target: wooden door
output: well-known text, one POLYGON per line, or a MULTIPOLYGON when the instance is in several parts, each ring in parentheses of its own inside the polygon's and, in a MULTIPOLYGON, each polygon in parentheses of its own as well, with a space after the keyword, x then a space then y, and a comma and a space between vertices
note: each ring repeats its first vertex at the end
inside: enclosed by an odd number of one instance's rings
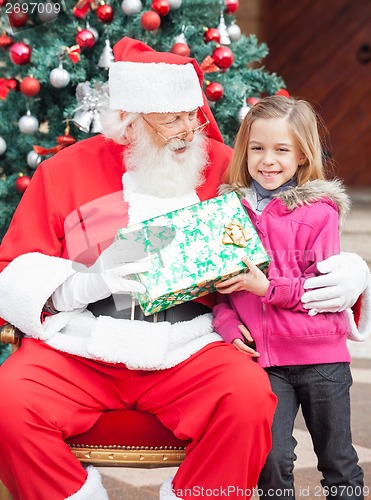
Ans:
POLYGON ((262 0, 263 12, 260 39, 268 44, 270 55, 263 61, 266 67, 282 76, 291 95, 308 99, 322 116, 330 132, 331 144, 331 153, 337 164, 337 175, 345 179, 346 185, 363 186, 371 186, 371 0, 262 0))

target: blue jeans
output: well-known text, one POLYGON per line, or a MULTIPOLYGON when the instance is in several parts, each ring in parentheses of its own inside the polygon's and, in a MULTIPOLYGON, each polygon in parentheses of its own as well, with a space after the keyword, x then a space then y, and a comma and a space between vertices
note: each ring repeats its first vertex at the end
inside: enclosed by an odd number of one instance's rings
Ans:
POLYGON ((272 428, 273 443, 271 451, 259 479, 259 487, 261 498, 275 499, 280 498, 295 499, 293 471, 296 457, 294 450, 297 443, 293 435, 294 422, 300 405, 318 461, 318 468, 324 477, 321 481, 323 495, 335 499, 363 499, 363 471, 358 464, 358 456, 352 445, 350 421, 350 395, 349 390, 352 384, 352 377, 348 363, 325 364, 285 367, 273 367, 266 369, 270 379, 273 391, 279 399, 272 428))

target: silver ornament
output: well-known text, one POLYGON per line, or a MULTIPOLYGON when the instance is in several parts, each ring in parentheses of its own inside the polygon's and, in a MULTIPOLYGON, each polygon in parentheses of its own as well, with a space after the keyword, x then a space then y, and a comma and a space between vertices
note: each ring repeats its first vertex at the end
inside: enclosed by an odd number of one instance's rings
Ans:
POLYGON ((43 22, 47 22, 52 21, 58 17, 60 10, 60 5, 58 4, 54 4, 52 1, 48 0, 44 3, 40 3, 37 8, 38 14, 39 19, 43 22))
POLYGON ((240 122, 241 124, 249 111, 251 107, 246 102, 246 100, 244 100, 244 102, 241 108, 239 109, 238 114, 238 118, 240 122))
POLYGON ((93 111, 93 118, 91 130, 92 133, 101 133, 102 131, 102 126, 100 118, 100 114, 96 109, 94 110, 93 111))
POLYGON ((32 150, 28 153, 27 158, 27 163, 30 168, 35 169, 36 169, 42 160, 42 157, 39 155, 33 150, 32 150))
POLYGON ((89 109, 76 112, 76 113, 73 118, 72 121, 79 129, 80 130, 85 133, 89 133, 92 122, 94 117, 94 112, 89 109))
POLYGON ((182 4, 182 0, 168 0, 169 5, 171 10, 174 10, 180 8, 182 4))
POLYGON ((114 56, 110 43, 109 39, 105 39, 105 46, 99 59, 98 64, 99 68, 100 67, 108 70, 114 61, 114 56))
POLYGON ((92 33, 95 39, 95 41, 97 41, 99 37, 99 33, 98 32, 94 27, 90 26, 89 22, 87 22, 86 25, 86 29, 92 33))
POLYGON ((37 131, 39 127, 39 123, 36 117, 32 115, 31 115, 30 111, 27 111, 27 114, 23 116, 19 119, 18 124, 20 131, 25 134, 29 134, 29 135, 33 134, 37 131))
POLYGON ((4 154, 6 150, 7 146, 6 142, 1 136, 0 139, 0 156, 4 154))
POLYGON ((225 22, 223 13, 221 13, 220 20, 220 22, 217 28, 219 32, 220 36, 220 44, 225 46, 226 45, 230 45, 230 43, 231 43, 226 24, 225 22))
POLYGON ((141 0, 123 0, 122 5, 121 3, 121 8, 124 13, 125 14, 129 16, 132 15, 139 13, 142 10, 143 6, 141 0))
POLYGON ((229 26, 228 26, 227 30, 231 41, 238 41, 241 36, 241 30, 239 26, 236 24, 234 23, 229 26))
POLYGON ((108 100, 107 85, 99 83, 92 87, 89 81, 78 84, 76 88, 76 97, 78 105, 74 111, 74 115, 72 121, 79 129, 86 133, 92 132, 93 133, 101 132, 100 115, 101 109, 106 105, 108 100))
POLYGON ((60 63, 58 68, 53 69, 50 74, 50 77, 49 77, 51 85, 56 88, 63 88, 67 86, 69 84, 70 80, 70 73, 66 70, 63 68, 62 63, 60 63))
POLYGON ((174 38, 174 44, 177 43, 181 43, 188 44, 187 40, 184 34, 185 33, 181 33, 180 35, 174 38))

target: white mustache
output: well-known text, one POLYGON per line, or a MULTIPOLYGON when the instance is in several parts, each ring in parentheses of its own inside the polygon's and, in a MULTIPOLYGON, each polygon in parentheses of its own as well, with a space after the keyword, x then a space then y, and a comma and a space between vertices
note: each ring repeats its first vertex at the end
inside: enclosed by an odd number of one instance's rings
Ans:
POLYGON ((168 146, 171 151, 175 151, 179 149, 187 148, 187 142, 184 140, 176 139, 174 139, 170 142, 169 142, 168 146))

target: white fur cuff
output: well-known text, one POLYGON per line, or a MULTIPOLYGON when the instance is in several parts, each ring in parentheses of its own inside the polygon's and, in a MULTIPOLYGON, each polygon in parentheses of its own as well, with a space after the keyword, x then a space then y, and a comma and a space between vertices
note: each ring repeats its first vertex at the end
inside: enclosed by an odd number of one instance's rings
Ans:
POLYGON ((86 470, 88 474, 86 481, 82 487, 74 494, 66 498, 65 500, 109 500, 108 495, 102 484, 100 475, 97 469, 92 466, 87 466, 86 470))
POLYGON ((27 335, 38 338, 44 338, 42 325, 40 320, 43 307, 47 300, 59 285, 75 272, 72 261, 39 253, 29 253, 20 256, 13 260, 0 274, 0 316, 27 335))

